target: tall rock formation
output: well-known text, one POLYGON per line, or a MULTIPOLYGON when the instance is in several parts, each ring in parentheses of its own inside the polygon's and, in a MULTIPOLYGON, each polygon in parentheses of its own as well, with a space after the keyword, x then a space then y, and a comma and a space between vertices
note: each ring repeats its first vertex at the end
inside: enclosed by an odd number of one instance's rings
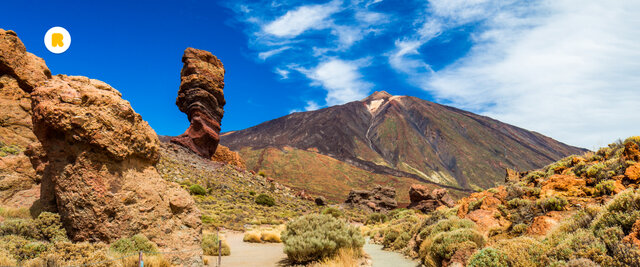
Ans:
POLYGON ((225 71, 222 62, 209 52, 192 48, 187 48, 184 53, 182 60, 184 64, 181 73, 181 84, 178 93, 176 104, 182 112, 186 113, 190 122, 190 126, 182 135, 172 138, 170 141, 176 143, 188 148, 202 157, 207 158, 211 158, 214 154, 219 143, 220 124, 224 113, 223 109, 225 102, 223 90, 224 86, 224 77, 225 71))
POLYGON ((24 45, 13 31, 7 31, 0 29, 0 159, 0 204, 8 206, 23 207, 29 207, 39 196, 39 177, 24 152, 29 145, 37 141, 32 129, 30 93, 36 85, 51 78, 51 74, 44 61, 32 54, 27 52, 24 45))
POLYGON ((201 264, 200 236, 202 231, 199 211, 190 195, 176 184, 162 179, 155 167, 159 157, 159 142, 155 132, 132 108, 129 103, 121 98, 121 94, 106 83, 84 77, 57 75, 32 91, 32 99, 34 132, 42 145, 41 149, 33 149, 42 153, 33 153, 34 162, 41 160, 45 167, 42 183, 43 200, 50 200, 61 216, 64 225, 72 241, 99 241, 112 242, 119 238, 142 233, 158 244, 161 251, 191 251, 172 255, 175 264, 194 265, 201 264), (51 192, 51 198, 46 199, 43 192, 51 192))

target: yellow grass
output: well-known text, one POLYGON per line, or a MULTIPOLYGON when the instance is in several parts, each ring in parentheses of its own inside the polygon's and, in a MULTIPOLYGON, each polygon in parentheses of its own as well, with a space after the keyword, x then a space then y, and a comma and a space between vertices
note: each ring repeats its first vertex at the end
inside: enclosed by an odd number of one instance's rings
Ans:
POLYGON ((244 243, 245 242, 254 243, 262 243, 261 236, 262 235, 258 232, 252 231, 248 232, 246 232, 243 238, 244 243))
POLYGON ((308 265, 308 267, 347 267, 358 266, 363 257, 363 253, 361 249, 356 250, 352 249, 341 249, 335 256, 321 260, 321 261, 308 265))
POLYGON ((4 207, 0 207, 0 217, 9 218, 18 218, 27 219, 31 218, 31 216, 28 208, 20 208, 4 207))
POLYGON ((261 237, 262 241, 272 243, 281 243, 282 241, 281 242, 280 232, 272 231, 266 231, 261 233, 261 237))
POLYGON ((10 255, 3 250, 0 250, 0 266, 16 266, 17 264, 16 260, 10 255))
MULTIPOLYGON (((169 260, 161 255, 150 255, 144 254, 143 257, 144 267, 168 267, 172 266, 169 260)), ((128 257, 112 262, 113 266, 120 267, 138 267, 139 265, 138 259, 139 257, 137 254, 132 256, 128 257)), ((113 259, 118 258, 124 256, 123 254, 112 252, 109 253, 109 258, 113 259)))

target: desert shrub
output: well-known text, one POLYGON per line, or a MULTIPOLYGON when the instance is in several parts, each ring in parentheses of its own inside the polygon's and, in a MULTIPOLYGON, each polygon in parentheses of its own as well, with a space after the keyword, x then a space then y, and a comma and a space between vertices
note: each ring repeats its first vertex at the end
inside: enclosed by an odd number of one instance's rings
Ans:
POLYGON ((266 177, 266 173, 263 171, 259 171, 258 174, 259 176, 266 177))
POLYGON ((439 233, 433 238, 428 250, 430 255, 434 260, 436 262, 440 262, 443 260, 449 260, 458 249, 474 249, 481 248, 484 244, 485 241, 483 235, 473 229, 464 228, 451 231, 439 233))
POLYGON ((612 180, 607 180, 601 182, 596 185, 595 190, 595 195, 598 196, 606 195, 610 195, 614 193, 615 186, 615 182, 612 180))
POLYGON ((526 199, 517 198, 513 198, 515 199, 512 199, 507 202, 507 206, 510 208, 515 209, 517 208, 529 206, 531 203, 531 201, 526 199))
POLYGON ((215 222, 215 218, 212 216, 204 214, 204 215, 201 216, 201 220, 203 224, 214 224, 215 222))
POLYGON ((533 171, 526 175, 523 179, 524 182, 528 184, 528 183, 532 183, 535 185, 537 185, 539 183, 540 179, 544 177, 545 175, 545 173, 541 171, 533 171))
POLYGON ((602 264, 612 259, 607 254, 607 250, 606 245, 589 230, 587 229, 578 229, 577 231, 570 233, 564 233, 564 235, 558 236, 557 244, 549 252, 548 257, 561 261, 567 261, 579 258, 587 258, 597 263, 602 264))
POLYGON ((530 237, 523 236, 518 238, 498 240, 493 247, 503 253, 507 256, 507 261, 510 267, 522 267, 539 266, 542 261, 546 248, 544 244, 530 237))
POLYGON ((477 209, 481 207, 482 203, 483 203, 484 197, 480 199, 479 199, 469 202, 468 207, 469 211, 472 211, 477 209))
POLYGON ((402 249, 406 247, 411 237, 408 232, 404 232, 400 233, 391 245, 391 247, 395 250, 397 250, 402 249))
POLYGON ((246 232, 243 237, 243 242, 256 243, 261 243, 262 241, 260 233, 256 231, 248 231, 250 232, 246 232))
POLYGON ((387 221, 388 221, 388 217, 384 214, 380 213, 372 213, 367 216, 366 224, 369 225, 383 223, 387 221))
POLYGON ((344 216, 343 212, 341 210, 334 207, 328 207, 323 210, 322 210, 321 214, 330 215, 335 218, 339 218, 344 216))
POLYGON ((275 231, 265 231, 261 233, 261 240, 268 243, 281 243, 281 234, 275 231))
POLYGON ((578 259, 573 259, 567 262, 566 267, 599 267, 601 266, 588 259, 584 258, 580 258, 578 259))
POLYGON ((348 225, 344 222, 331 216, 327 215, 312 214, 300 217, 288 223, 281 237, 284 244, 284 252, 292 262, 307 262, 322 259, 334 255, 341 249, 360 249, 364 243, 364 239, 357 228, 348 225))
POLYGON ((189 192, 193 195, 205 195, 207 194, 207 190, 205 188, 198 184, 194 184, 189 187, 189 192))
POLYGON ((398 230, 391 228, 385 232, 382 244, 386 248, 392 247, 391 246, 400 235, 400 233, 398 230))
POLYGON ((15 155, 19 154, 22 150, 23 149, 16 145, 7 145, 1 142, 0 143, 0 157, 3 157, 9 155, 15 155))
POLYGON ((56 213, 42 212, 35 221, 35 227, 40 230, 43 239, 51 241, 62 241, 67 240, 66 230, 62 226, 60 215, 56 213))
POLYGON ((606 172, 604 163, 595 163, 588 167, 587 166, 586 173, 585 173, 588 178, 595 178, 602 177, 604 172, 606 172))
POLYGON ((507 256, 502 252, 493 248, 489 247, 480 250, 473 254, 468 263, 467 267, 508 267, 507 256))
POLYGON ((595 219, 593 227, 596 231, 610 227, 619 226, 624 232, 626 236, 632 230, 632 226, 640 217, 640 190, 629 189, 616 195, 616 197, 609 203, 601 214, 595 219))
POLYGON ((617 266, 640 266, 640 252, 636 246, 625 242, 617 242, 615 246, 612 251, 613 257, 617 266))
POLYGON ((525 233, 528 227, 528 225, 523 223, 519 223, 512 227, 512 232, 519 235, 525 233))
POLYGON ((565 198, 552 196, 538 201, 538 205, 544 210, 542 211, 560 211, 564 209, 564 208, 568 203, 568 202, 565 198))
POLYGON ((249 192, 250 197, 251 196, 257 195, 256 194, 256 192, 251 190, 249 192))
POLYGON ((151 241, 145 236, 141 234, 133 236, 129 238, 123 238, 119 239, 110 245, 110 249, 118 253, 127 254, 139 251, 148 252, 158 252, 156 244, 151 241))
POLYGON ((220 243, 217 234, 205 234, 202 239, 201 244, 203 251, 203 255, 214 256, 218 256, 220 251, 221 256, 226 256, 230 255, 230 248, 227 243, 223 239, 220 243), (218 246, 221 242, 221 247, 218 246))
POLYGON ((3 249, 0 248, 0 266, 17 266, 17 262, 15 258, 7 251, 3 249))
POLYGON ((255 199, 255 203, 257 203, 257 204, 270 207, 275 205, 275 201, 274 198, 266 194, 259 194, 255 199))
POLYGON ((11 219, 0 223, 0 235, 14 235, 28 238, 33 239, 41 239, 42 237, 41 231, 36 227, 33 220, 21 219, 11 219))

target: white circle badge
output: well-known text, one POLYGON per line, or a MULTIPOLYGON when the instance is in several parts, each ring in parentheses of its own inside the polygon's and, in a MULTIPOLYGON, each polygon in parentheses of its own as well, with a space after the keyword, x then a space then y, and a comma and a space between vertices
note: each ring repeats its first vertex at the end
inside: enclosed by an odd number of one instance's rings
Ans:
POLYGON ((53 27, 47 31, 44 38, 44 42, 46 47, 49 51, 53 53, 58 54, 65 52, 70 46, 71 42, 71 38, 69 32, 65 29, 61 27, 53 27))

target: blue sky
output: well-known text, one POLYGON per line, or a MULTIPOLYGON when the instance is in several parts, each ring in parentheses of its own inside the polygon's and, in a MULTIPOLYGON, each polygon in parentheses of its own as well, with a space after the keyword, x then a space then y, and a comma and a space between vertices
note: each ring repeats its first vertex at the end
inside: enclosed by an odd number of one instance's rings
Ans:
POLYGON ((620 138, 640 134, 640 5, 637 1, 572 1, 446 0, 397 1, 385 0, 275 1, 188 1, 74 1, 13 1, 3 4, 4 13, 0 20, 0 28, 15 30, 29 51, 43 58, 54 74, 82 75, 105 81, 118 90, 160 135, 179 135, 189 126, 185 116, 175 105, 183 49, 193 47, 210 51, 221 59, 226 70, 224 131, 243 129, 297 111, 312 110, 360 99, 377 90, 384 90, 396 95, 410 95, 468 110, 547 135, 567 143, 592 149, 620 138), (72 45, 65 53, 57 55, 47 51, 43 43, 44 32, 55 25, 65 27, 72 35, 72 45))

